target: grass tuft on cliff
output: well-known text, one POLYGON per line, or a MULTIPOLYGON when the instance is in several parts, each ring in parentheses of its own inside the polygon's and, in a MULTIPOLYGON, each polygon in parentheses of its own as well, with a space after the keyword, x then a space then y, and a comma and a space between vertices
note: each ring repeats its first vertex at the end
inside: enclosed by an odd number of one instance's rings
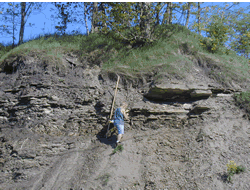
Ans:
POLYGON ((246 91, 248 92, 241 92, 240 94, 236 94, 234 97, 235 101, 236 101, 236 105, 245 110, 247 114, 247 116, 250 120, 250 91, 246 91))
POLYGON ((194 64, 198 64, 202 68, 203 68, 210 77, 225 85, 229 82, 234 81, 241 83, 245 81, 249 78, 250 66, 248 60, 243 57, 237 56, 234 51, 227 50, 223 47, 216 53, 212 54, 200 44, 200 40, 204 38, 195 33, 191 32, 183 26, 175 24, 167 26, 159 26, 155 31, 158 40, 153 43, 140 47, 136 47, 121 41, 115 40, 110 37, 99 34, 81 35, 71 35, 59 36, 55 34, 47 34, 33 39, 11 50, 4 48, 0 49, 0 68, 14 61, 17 57, 22 58, 26 56, 30 56, 45 60, 49 63, 60 66, 60 60, 65 55, 75 54, 83 64, 87 64, 91 66, 96 65, 101 66, 103 71, 114 73, 118 73, 127 78, 134 79, 144 75, 148 75, 153 76, 155 80, 159 80, 173 77, 181 79, 187 78, 193 69, 194 64))

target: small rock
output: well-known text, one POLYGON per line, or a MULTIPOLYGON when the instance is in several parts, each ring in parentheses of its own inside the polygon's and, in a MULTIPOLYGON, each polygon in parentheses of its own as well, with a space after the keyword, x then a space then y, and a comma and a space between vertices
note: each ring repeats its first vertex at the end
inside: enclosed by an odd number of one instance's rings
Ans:
POLYGON ((44 113, 49 114, 50 114, 52 110, 50 110, 45 108, 43 109, 44 113))
POLYGON ((220 93, 222 94, 217 94, 217 97, 230 97, 234 95, 232 94, 224 94, 220 93))
POLYGON ((212 91, 210 90, 194 90, 194 91, 190 93, 190 95, 192 98, 203 97, 210 97, 208 96, 212 95, 212 91))
POLYGON ((0 116, 0 121, 8 121, 7 117, 0 116))
POLYGON ((56 96, 54 95, 50 98, 55 101, 59 101, 60 99, 56 96))
POLYGON ((197 105, 189 112, 191 113, 200 114, 210 109, 210 107, 203 105, 197 105))
POLYGON ((183 107, 185 110, 189 110, 193 107, 192 106, 191 104, 185 104, 187 103, 183 104, 182 108, 183 107))

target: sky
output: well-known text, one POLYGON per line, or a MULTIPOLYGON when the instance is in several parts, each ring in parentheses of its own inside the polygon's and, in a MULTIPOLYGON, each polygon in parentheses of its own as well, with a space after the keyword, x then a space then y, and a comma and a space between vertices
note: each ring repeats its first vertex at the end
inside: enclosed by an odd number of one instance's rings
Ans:
MULTIPOLYGON (((55 26, 59 20, 55 18, 52 18, 52 15, 55 15, 56 12, 51 10, 51 8, 55 8, 55 6, 49 2, 43 2, 44 4, 42 10, 34 10, 30 15, 27 20, 27 22, 25 26, 24 37, 24 41, 26 41, 32 39, 36 37, 40 34, 41 35, 51 33, 55 33, 56 31, 55 26), (33 26, 29 26, 29 23, 33 24, 31 25, 33 26)), ((66 33, 70 33, 74 30, 75 31, 80 31, 80 32, 85 34, 86 32, 86 28, 84 24, 70 23, 67 28, 66 33)), ((11 44, 12 42, 12 36, 7 34, 3 35, 0 32, 0 43, 5 44, 3 45, 11 44)), ((201 3, 201 7, 217 5, 222 6, 224 6, 225 1, 220 3, 214 2, 206 2, 202 4, 201 3)), ((250 5, 250 2, 240 2, 240 5, 237 6, 237 8, 242 7, 246 7, 250 5)), ((16 45, 18 43, 19 35, 19 27, 17 31, 16 30, 17 35, 15 35, 16 39, 15 41, 16 45)), ((91 22, 92 21, 88 20, 88 25, 89 31, 91 28, 91 22)), ((196 17, 192 16, 191 15, 190 22, 191 24, 195 18, 196 17)), ((0 25, 4 24, 1 20, 1 14, 0 17, 0 25)), ((177 13, 177 18, 179 18, 181 13, 177 13)), ((185 20, 183 19, 181 24, 185 24, 185 20)), ((232 1, 227 4, 232 5, 232 1)), ((17 3, 19 2, 14 2, 17 3)), ((1 6, 0 9, 2 8, 1 6)))

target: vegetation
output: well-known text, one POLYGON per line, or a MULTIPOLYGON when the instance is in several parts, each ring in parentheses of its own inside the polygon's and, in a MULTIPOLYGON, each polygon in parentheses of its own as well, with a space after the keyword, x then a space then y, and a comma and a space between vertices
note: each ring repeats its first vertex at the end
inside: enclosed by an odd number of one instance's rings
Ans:
MULTIPOLYGON (((226 44, 230 42, 229 47, 233 50, 249 59, 249 51, 250 47, 249 38, 249 18, 248 7, 237 9, 236 6, 240 3, 225 3, 219 6, 204 6, 204 3, 176 2, 105 2, 64 2, 58 3, 50 2, 55 7, 50 9, 54 14, 50 17, 57 20, 53 28, 57 29, 58 34, 65 35, 69 23, 80 25, 84 24, 89 35, 87 20, 91 20, 91 33, 101 33, 107 35, 115 40, 120 40, 133 46, 143 45, 157 41, 160 38, 156 31, 158 26, 169 25, 176 23, 185 27, 199 34, 207 37, 203 44, 210 52, 214 53, 226 44), (190 22, 191 15, 196 16, 196 19, 190 22)), ((11 35, 13 42, 12 44, 13 48, 16 37, 16 33, 20 35, 18 44, 23 44, 24 29, 28 18, 34 10, 38 9, 41 11, 49 3, 1 3, 0 20, 3 24, 0 27, 0 33, 6 35, 11 35)), ((29 23, 30 27, 33 24, 29 23)))
POLYGON ((246 91, 248 92, 241 92, 240 94, 236 94, 234 97, 237 105, 241 108, 245 110, 247 114, 247 116, 250 120, 250 91, 246 91))
POLYGON ((109 180, 109 179, 111 176, 111 175, 107 173, 97 178, 98 180, 99 178, 102 182, 102 186, 106 186, 109 180))
POLYGON ((11 50, 12 50, 12 46, 11 45, 5 46, 1 44, 0 45, 0 58, 11 50))
MULTIPOLYGON (((173 78, 185 79, 191 74, 194 62, 198 63, 210 77, 216 80, 226 86, 232 81, 242 82, 249 78, 249 60, 235 54, 240 51, 247 59, 249 30, 247 28, 248 24, 247 20, 248 14, 244 12, 242 19, 237 15, 245 10, 239 10, 236 14, 229 9, 236 4, 234 4, 229 8, 227 3, 224 7, 216 7, 216 6, 201 8, 199 3, 123 3, 102 2, 76 3, 53 3, 58 13, 55 17, 60 18, 60 22, 54 27, 60 32, 53 34, 46 34, 30 40, 14 48, 10 46, 0 46, 0 68, 3 68, 5 64, 10 64, 17 59, 24 59, 29 55, 53 66, 60 70, 65 66, 62 60, 64 55, 77 55, 83 66, 88 65, 92 66, 97 65, 101 67, 103 71, 111 73, 118 73, 130 80, 140 80, 152 75, 157 82, 165 78, 173 78), (91 19, 92 27, 90 35, 77 34, 77 35, 65 33, 68 23, 78 22, 80 16, 85 19, 80 22, 86 22, 86 18, 91 19), (185 27, 179 23, 172 24, 176 17, 176 13, 181 10, 185 20, 185 27), (224 45, 229 38, 234 42, 241 42, 242 46, 238 47, 232 45, 230 50, 224 45), (197 24, 189 23, 190 14, 196 15, 198 20, 197 24), (85 10, 84 15, 79 12, 75 14, 76 7, 85 10), (235 36, 239 35, 238 27, 240 24, 243 32, 240 33, 240 40, 235 36), (207 37, 200 35, 201 31, 205 32, 207 37)), ((44 4, 29 4, 29 6, 40 7, 44 4)), ((17 4, 16 8, 21 10, 21 6, 17 4)))
POLYGON ((17 57, 22 60, 27 56, 31 56, 54 66, 60 69, 64 67, 62 61, 63 55, 67 55, 74 54, 78 56, 83 65, 87 64, 91 66, 97 65, 101 66, 104 72, 118 73, 131 80, 145 77, 149 75, 154 76, 154 79, 159 81, 163 79, 172 77, 185 79, 189 74, 192 69, 194 61, 198 61, 208 73, 211 77, 216 79, 220 83, 225 84, 233 80, 240 82, 249 78, 249 71, 250 69, 247 58, 237 56, 235 52, 230 50, 221 49, 211 54, 209 49, 204 48, 199 40, 204 38, 189 30, 185 27, 178 24, 167 25, 163 25, 156 26, 155 31, 156 41, 152 43, 147 43, 142 46, 134 46, 121 40, 116 40, 108 35, 93 33, 88 36, 79 34, 77 35, 67 35, 47 34, 37 37, 32 40, 28 41, 13 49, 10 46, 1 48, 0 53, 1 54, 0 63, 1 68, 6 64, 15 61, 17 57), (227 54, 223 53, 227 50, 227 54))
POLYGON ((124 148, 122 145, 118 145, 113 151, 112 154, 114 154, 119 151, 120 152, 122 152, 124 148))
POLYGON ((232 178, 234 174, 238 174, 245 171, 245 167, 243 166, 237 166, 235 162, 234 161, 230 161, 227 165, 227 169, 228 175, 227 180, 230 182, 232 182, 232 178))

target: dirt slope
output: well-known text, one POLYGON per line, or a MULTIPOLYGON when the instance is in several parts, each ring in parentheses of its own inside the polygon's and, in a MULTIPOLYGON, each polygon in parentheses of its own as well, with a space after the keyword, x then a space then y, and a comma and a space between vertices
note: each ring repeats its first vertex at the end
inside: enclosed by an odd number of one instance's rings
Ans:
POLYGON ((32 189, 36 190, 65 189, 83 190, 96 189, 210 189, 250 189, 249 180, 250 156, 250 122, 243 117, 244 113, 234 105, 233 94, 235 90, 222 88, 202 72, 192 75, 196 80, 182 81, 166 79, 164 83, 155 85, 148 81, 139 87, 122 80, 117 97, 118 104, 125 100, 129 103, 130 115, 133 121, 133 125, 126 124, 123 142, 124 151, 113 154, 116 135, 109 139, 102 138, 100 135, 110 110, 114 88, 116 82, 114 76, 101 73, 100 68, 90 69, 70 66, 63 71, 57 71, 38 62, 35 67, 31 62, 24 62, 14 71, 7 73, 0 73, 1 84, 0 115, 0 189, 32 189), (233 176, 233 183, 227 183, 226 178, 227 162, 232 159, 239 165, 245 166, 247 170, 243 173, 233 176), (201 77, 206 81, 202 83, 201 77))
MULTIPOLYGON (((233 160, 240 165, 250 168, 250 142, 249 133, 250 135, 249 121, 242 119, 243 113, 231 103, 233 98, 231 96, 223 97, 209 98, 209 101, 215 108, 208 113, 204 113, 198 118, 190 119, 189 124, 185 126, 175 127, 171 128, 163 126, 155 130, 149 128, 145 128, 136 130, 131 129, 127 129, 123 141, 124 150, 113 155, 115 136, 108 140, 104 138, 94 137, 86 142, 85 146, 79 146, 85 141, 83 140, 74 148, 54 157, 52 162, 46 170, 40 171, 39 175, 30 182, 29 189, 212 189, 250 189, 248 181, 250 174, 248 170, 244 173, 233 176, 233 183, 227 183, 225 180, 226 165, 229 160, 233 160)), ((22 187, 22 183, 19 185, 2 184, 0 188, 7 189, 12 189, 15 187, 22 187)))
MULTIPOLYGON (((210 98, 209 102, 214 105, 214 109, 209 113, 205 113, 199 118, 190 120, 191 125, 183 126, 179 128, 165 128, 164 126, 156 130, 148 129, 146 131, 140 130, 136 131, 132 130, 127 131, 124 140, 124 151, 111 155, 113 149, 107 142, 103 140, 107 150, 100 149, 101 154, 99 156, 101 164, 88 178, 83 178, 86 182, 83 187, 86 189, 212 189, 249 189, 250 185, 248 182, 250 175, 249 170, 233 177, 233 183, 227 183, 225 173, 227 169, 226 165, 229 160, 233 160, 239 165, 243 165, 248 169, 250 165, 250 142, 249 133, 250 135, 249 121, 242 119, 242 112, 236 108, 231 103, 233 98, 229 97, 224 97, 210 98)), ((86 171, 83 168, 82 172, 86 171)))

